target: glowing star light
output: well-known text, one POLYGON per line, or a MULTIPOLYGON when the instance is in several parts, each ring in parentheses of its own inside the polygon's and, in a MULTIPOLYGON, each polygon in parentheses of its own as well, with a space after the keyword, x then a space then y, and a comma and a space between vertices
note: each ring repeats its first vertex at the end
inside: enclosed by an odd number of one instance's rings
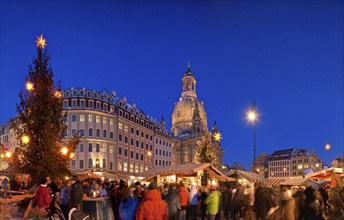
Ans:
POLYGON ((9 158, 12 156, 12 153, 8 151, 5 153, 5 155, 8 159, 9 158))
POLYGON ((213 136, 216 141, 220 141, 222 138, 222 134, 218 133, 215 133, 214 136, 213 136))
POLYGON ((37 39, 36 43, 37 47, 42 48, 44 48, 46 45, 46 39, 43 38, 43 35, 39 36, 41 37, 37 37, 37 39))
POLYGON ((22 143, 26 144, 29 143, 30 139, 27 135, 24 135, 21 139, 22 143))
POLYGON ((59 98, 63 97, 62 96, 61 92, 57 91, 54 93, 54 96, 59 99, 59 98))
POLYGON ((26 84, 26 88, 28 91, 32 91, 34 87, 32 83, 31 82, 27 82, 26 84))

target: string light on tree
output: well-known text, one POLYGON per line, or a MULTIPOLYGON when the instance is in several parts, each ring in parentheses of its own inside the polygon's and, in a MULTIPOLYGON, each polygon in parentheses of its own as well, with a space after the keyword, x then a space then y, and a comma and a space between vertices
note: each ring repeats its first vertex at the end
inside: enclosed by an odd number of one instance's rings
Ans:
POLYGON ((68 151, 67 147, 63 147, 61 150, 62 154, 65 155, 69 152, 68 151))
POLYGON ((24 137, 23 135, 21 139, 22 143, 27 144, 30 142, 30 138, 26 135, 24 135, 24 137))
POLYGON ((54 98, 55 97, 59 99, 62 97, 62 93, 60 91, 56 91, 54 94, 54 98))
POLYGON ((10 158, 12 155, 13 154, 9 151, 8 150, 5 154, 6 158, 10 158))
POLYGON ((37 38, 36 44, 38 46, 36 47, 43 48, 46 46, 46 39, 43 38, 43 35, 42 35, 38 37, 37 38))
POLYGON ((34 87, 32 83, 31 82, 27 82, 26 84, 26 88, 28 91, 32 91, 34 87))
POLYGON ((75 155, 74 155, 73 151, 71 154, 70 152, 70 158, 73 159, 75 155))

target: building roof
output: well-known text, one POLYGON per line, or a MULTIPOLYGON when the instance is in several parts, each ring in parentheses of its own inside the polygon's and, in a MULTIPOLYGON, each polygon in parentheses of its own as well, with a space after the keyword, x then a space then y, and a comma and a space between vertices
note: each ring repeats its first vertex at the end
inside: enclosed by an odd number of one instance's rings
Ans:
POLYGON ((222 181, 236 181, 236 179, 228 177, 223 174, 209 163, 202 163, 198 164, 193 163, 178 165, 173 165, 167 166, 154 168, 143 172, 138 175, 147 178, 154 177, 158 175, 163 176, 175 175, 182 176, 194 176, 198 171, 202 170, 209 169, 210 172, 208 172, 209 176, 215 179, 222 181))
POLYGON ((293 149, 288 149, 275 151, 270 155, 269 160, 269 161, 278 160, 283 160, 290 159, 291 156, 295 149, 296 148, 291 148, 293 149))
POLYGON ((237 175, 239 177, 247 179, 248 181, 255 182, 264 182, 266 181, 265 178, 264 178, 257 174, 252 172, 249 172, 241 170, 232 170, 225 174, 227 176, 233 176, 237 175))

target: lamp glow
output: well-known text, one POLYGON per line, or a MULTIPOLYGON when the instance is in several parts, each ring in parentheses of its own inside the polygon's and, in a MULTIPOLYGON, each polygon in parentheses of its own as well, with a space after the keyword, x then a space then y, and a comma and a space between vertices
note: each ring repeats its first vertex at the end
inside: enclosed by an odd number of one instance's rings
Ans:
POLYGON ((6 157, 9 158, 13 155, 12 154, 10 151, 7 151, 5 154, 6 157))
POLYGON ((326 144, 325 147, 326 150, 330 150, 331 149, 331 145, 330 144, 326 144))
POLYGON ((70 153, 70 158, 73 159, 74 157, 74 153, 72 153, 74 152, 70 153))
POLYGON ((61 150, 62 154, 65 155, 68 153, 68 149, 65 147, 64 146, 61 150))
POLYGON ((24 135, 24 137, 23 135, 21 139, 22 143, 27 144, 30 142, 30 138, 26 135, 24 135))

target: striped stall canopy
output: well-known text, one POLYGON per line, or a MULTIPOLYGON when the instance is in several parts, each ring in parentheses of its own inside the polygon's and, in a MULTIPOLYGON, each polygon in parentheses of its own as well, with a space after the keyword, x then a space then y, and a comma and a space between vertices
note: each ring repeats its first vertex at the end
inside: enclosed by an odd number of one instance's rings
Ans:
POLYGON ((268 179, 267 180, 267 185, 270 186, 279 186, 287 179, 274 178, 270 178, 268 179))

